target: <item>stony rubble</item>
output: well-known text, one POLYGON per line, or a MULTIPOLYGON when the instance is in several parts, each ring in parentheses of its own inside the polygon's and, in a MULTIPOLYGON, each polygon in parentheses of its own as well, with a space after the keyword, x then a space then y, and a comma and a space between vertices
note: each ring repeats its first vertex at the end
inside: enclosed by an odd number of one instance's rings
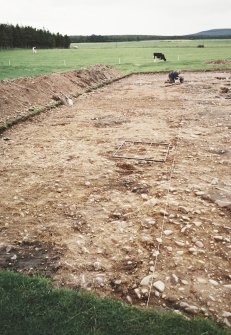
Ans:
POLYGON ((0 144, 4 159, 0 164, 2 180, 1 189, 2 209, 0 215, 1 230, 0 267, 31 273, 49 274, 57 286, 81 287, 104 296, 108 295, 130 304, 146 306, 149 297, 151 307, 166 307, 188 316, 201 315, 212 317, 228 326, 231 322, 230 299, 231 276, 230 267, 230 209, 218 201, 229 201, 229 170, 230 155, 227 146, 229 139, 229 107, 227 102, 218 95, 219 87, 215 80, 210 89, 206 88, 204 82, 214 78, 215 73, 200 73, 200 82, 196 73, 187 73, 189 81, 179 87, 172 87, 171 91, 160 84, 165 75, 136 75, 76 98, 72 106, 63 106, 49 114, 39 116, 6 132, 0 140, 0 144), (127 138, 147 141, 151 138, 155 142, 167 141, 174 145, 165 164, 121 160, 112 158, 115 147, 127 138), (171 181, 169 175, 174 158, 175 163, 171 181), (179 141, 175 149, 176 137, 179 141))

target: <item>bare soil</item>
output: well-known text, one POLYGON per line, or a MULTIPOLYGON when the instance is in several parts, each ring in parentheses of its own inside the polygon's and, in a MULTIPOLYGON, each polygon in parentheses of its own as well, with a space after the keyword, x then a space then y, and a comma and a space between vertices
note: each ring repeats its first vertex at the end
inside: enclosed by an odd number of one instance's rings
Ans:
POLYGON ((92 89, 121 76, 120 72, 112 67, 105 65, 96 65, 91 67, 79 70, 62 73, 54 73, 50 75, 46 75, 30 78, 32 77, 21 78, 14 80, 6 80, 0 81, 0 126, 6 122, 11 123, 13 119, 18 119, 37 109, 47 107, 49 110, 58 99, 64 103, 67 102, 67 98, 76 98, 87 90, 92 89))
POLYGON ((229 60, 221 59, 216 60, 206 61, 206 64, 231 64, 231 61, 229 60))
MULTIPOLYGON (((41 274, 51 277, 55 285, 76 288, 82 287, 103 296, 111 296, 131 304, 152 307, 172 309, 188 315, 200 315, 212 317, 227 325, 231 324, 230 296, 231 282, 230 256, 231 202, 230 162, 231 158, 230 137, 231 121, 231 72, 211 72, 184 73, 185 83, 170 85, 165 84, 167 74, 137 74, 120 80, 91 92, 80 95, 73 93, 78 85, 73 81, 64 93, 65 78, 59 92, 59 77, 50 87, 51 92, 46 95, 46 87, 38 82, 34 88, 37 92, 36 97, 31 92, 19 87, 17 93, 9 93, 0 86, 1 95, 8 97, 5 103, 5 114, 1 115, 2 120, 19 110, 29 101, 33 105, 44 102, 44 95, 49 101, 54 91, 73 97, 73 106, 61 106, 17 125, 3 133, 0 139, 1 211, 0 215, 1 245, 0 267, 32 274, 41 274)), ((104 70, 104 77, 111 79, 121 75, 109 68, 104 70)), ((89 84, 97 82, 92 72, 92 83, 89 74, 89 84)))

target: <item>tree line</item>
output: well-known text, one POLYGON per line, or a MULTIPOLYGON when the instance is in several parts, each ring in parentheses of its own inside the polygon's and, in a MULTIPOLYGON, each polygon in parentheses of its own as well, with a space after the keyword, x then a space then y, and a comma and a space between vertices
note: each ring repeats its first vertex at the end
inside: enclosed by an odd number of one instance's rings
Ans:
POLYGON ((84 36, 82 35, 70 36, 70 39, 71 43, 82 43, 101 42, 118 42, 137 41, 152 40, 157 39, 161 39, 161 36, 151 35, 96 35, 92 34, 94 35, 84 36))
POLYGON ((0 24, 0 48, 30 48, 34 47, 41 48, 69 48, 70 44, 70 38, 66 35, 62 35, 58 33, 57 34, 51 33, 44 29, 39 29, 33 28, 29 26, 22 26, 16 25, 16 26, 9 24, 0 24))
POLYGON ((70 38, 71 43, 81 43, 102 42, 120 42, 135 41, 156 40, 176 40, 189 39, 193 40, 202 38, 205 39, 227 39, 231 38, 231 34, 226 36, 220 35, 222 36, 204 35, 193 35, 173 36, 169 36, 147 35, 93 35, 95 34, 87 36, 79 35, 73 36, 69 36, 70 38))

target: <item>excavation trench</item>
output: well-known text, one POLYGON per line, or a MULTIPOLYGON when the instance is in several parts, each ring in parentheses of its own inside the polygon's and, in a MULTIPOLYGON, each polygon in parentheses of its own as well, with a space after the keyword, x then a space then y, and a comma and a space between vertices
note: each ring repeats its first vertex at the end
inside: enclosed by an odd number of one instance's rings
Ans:
MULTIPOLYGON (((0 163, 1 183, 1 253, 0 264, 2 268, 28 273, 49 276, 56 286, 81 287, 103 296, 107 295, 135 305, 178 310, 189 315, 200 315, 212 317, 226 324, 230 325, 230 245, 230 156, 230 93, 231 77, 230 72, 186 73, 184 84, 165 87, 166 74, 140 74, 127 77, 87 93, 72 94, 78 85, 74 81, 64 94, 72 96, 73 105, 63 105, 36 116, 5 131, 0 140, 2 158, 0 163), (166 160, 151 159, 164 156, 166 160), (166 148, 163 144, 169 145, 166 157, 166 148)), ((21 106, 23 97, 20 91, 13 96, 6 96, 5 114, 0 116, 4 122, 10 115, 12 101, 21 106)), ((102 83, 122 75, 105 68, 102 83)), ((91 74, 87 79, 95 85, 98 79, 91 74)), ((31 104, 39 104, 31 95, 31 104)), ((29 92, 24 98, 30 100, 29 92)))

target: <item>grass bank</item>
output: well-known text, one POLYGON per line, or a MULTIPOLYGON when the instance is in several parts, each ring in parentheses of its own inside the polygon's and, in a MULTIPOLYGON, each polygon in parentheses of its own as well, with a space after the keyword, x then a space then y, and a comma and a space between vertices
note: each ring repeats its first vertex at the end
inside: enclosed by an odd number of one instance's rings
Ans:
POLYGON ((40 278, 34 278, 12 272, 0 271, 0 327, 2 335, 75 335, 175 335, 206 335, 228 335, 228 331, 220 327, 211 321, 203 319, 196 318, 189 320, 179 315, 173 313, 159 312, 149 309, 142 309, 128 306, 117 301, 107 298, 103 299, 82 291, 76 291, 65 289, 54 289, 48 280, 40 278))

